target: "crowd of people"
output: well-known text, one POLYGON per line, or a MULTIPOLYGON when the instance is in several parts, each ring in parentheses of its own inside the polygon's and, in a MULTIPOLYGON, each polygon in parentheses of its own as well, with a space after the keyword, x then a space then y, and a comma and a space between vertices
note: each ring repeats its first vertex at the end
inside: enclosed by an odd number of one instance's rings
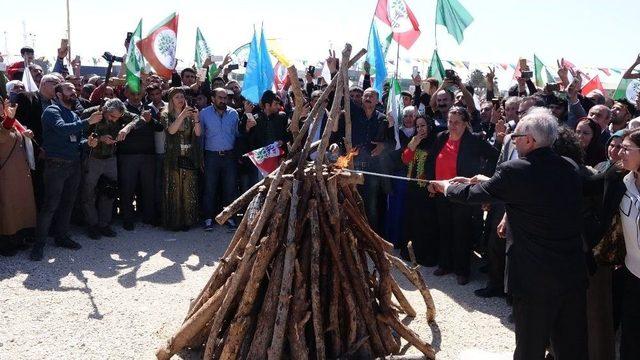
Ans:
MULTIPOLYGON (((547 350, 559 359, 612 359, 615 353, 615 332, 621 326, 621 359, 640 359, 640 249, 638 217, 640 194, 640 117, 640 97, 634 102, 615 100, 597 91, 582 96, 582 76, 572 68, 560 67, 559 82, 537 88, 527 76, 517 77, 517 84, 501 95, 495 87, 495 74, 490 68, 486 75, 487 88, 480 97, 452 71, 441 80, 412 75, 412 91, 403 91, 401 116, 388 112, 389 85, 380 93, 371 87, 369 70, 365 63, 363 81, 349 87, 350 101, 340 106, 350 108, 352 145, 359 150, 352 163, 356 170, 404 176, 423 181, 392 180, 367 174, 360 189, 369 223, 408 259, 410 242, 420 265, 435 267, 434 276, 454 275, 458 285, 468 284, 475 252, 482 256, 481 270, 488 273, 487 287, 474 291, 480 297, 506 297, 512 305, 516 332, 516 359, 541 359, 547 350)), ((206 232, 215 229, 214 215, 263 176, 243 154, 276 142, 286 152, 292 140, 290 119, 294 109, 294 93, 286 90, 265 91, 257 105, 243 99, 240 83, 230 78, 229 56, 210 77, 200 78, 198 68, 185 68, 170 79, 144 73, 138 90, 115 76, 82 75, 79 61, 64 66, 68 48, 60 48, 53 72, 46 74, 33 62, 34 50, 26 47, 20 51, 25 60, 0 73, 0 254, 10 256, 29 247, 31 260, 42 260, 48 236, 58 246, 75 250, 82 246, 70 236, 70 222, 82 225, 90 239, 118 237, 114 215, 124 231, 133 231, 138 221, 172 231, 185 231, 201 226, 206 232), (26 70, 40 87, 29 93, 21 81, 26 70)), ((310 70, 299 80, 303 85, 303 122, 319 100, 326 99, 317 118, 322 124, 312 140, 319 139, 328 121, 331 96, 323 96, 327 83, 310 70)), ((332 154, 345 153, 343 116, 331 130, 332 154)), ((333 77, 341 65, 332 55, 325 63, 333 77)), ((640 78, 634 70, 640 63, 640 55, 623 77, 640 78)), ((233 217, 224 226, 232 232, 237 224, 233 217)), ((209 58, 203 67, 214 65, 209 58)))

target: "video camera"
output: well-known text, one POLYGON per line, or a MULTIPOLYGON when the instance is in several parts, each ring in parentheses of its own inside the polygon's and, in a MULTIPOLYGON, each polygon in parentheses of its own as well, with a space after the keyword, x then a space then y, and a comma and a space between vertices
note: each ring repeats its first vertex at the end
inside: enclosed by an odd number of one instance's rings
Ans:
POLYGON ((124 61, 123 57, 119 57, 114 55, 109 52, 103 52, 105 53, 101 56, 108 62, 111 63, 116 62, 120 62, 120 63, 124 62, 124 61))

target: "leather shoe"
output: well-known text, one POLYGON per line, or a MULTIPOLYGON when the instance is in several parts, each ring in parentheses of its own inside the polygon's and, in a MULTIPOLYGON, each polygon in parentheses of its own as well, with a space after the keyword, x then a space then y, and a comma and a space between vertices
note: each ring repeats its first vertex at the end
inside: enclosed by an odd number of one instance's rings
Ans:
POLYGON ((457 284, 460 285, 464 285, 468 284, 469 280, 468 276, 457 275, 457 284))
POLYGON ((433 273, 433 275, 438 276, 442 276, 446 275, 450 273, 450 271, 440 267, 438 267, 433 273))
POLYGON ((43 251, 44 245, 40 245, 36 244, 37 245, 34 245, 30 253, 30 260, 35 261, 41 261, 43 257, 43 251))
POLYGON ((116 237, 117 233, 109 226, 107 225, 108 226, 101 227, 97 230, 99 230, 100 234, 106 237, 116 237))
POLYGON ((129 221, 124 221, 122 227, 123 225, 123 229, 127 230, 125 231, 130 231, 134 230, 134 226, 133 222, 129 221))
POLYGON ((485 287, 485 288, 474 290, 474 294, 479 297, 484 298, 503 297, 504 293, 502 289, 490 287, 485 287))
POLYGON ((70 238, 70 237, 66 236, 64 237, 55 239, 55 245, 58 247, 66 248, 68 249, 77 250, 81 248, 80 244, 74 241, 70 238))
POLYGON ((100 232, 98 227, 96 226, 91 226, 87 229, 87 233, 88 237, 94 240, 97 240, 101 238, 101 232, 100 232))

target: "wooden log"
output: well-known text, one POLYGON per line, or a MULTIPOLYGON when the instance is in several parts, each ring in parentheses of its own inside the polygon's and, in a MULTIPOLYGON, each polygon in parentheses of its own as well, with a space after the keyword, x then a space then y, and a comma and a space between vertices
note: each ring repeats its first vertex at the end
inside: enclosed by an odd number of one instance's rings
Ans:
POLYGON ((269 282, 258 317, 256 329, 252 340, 247 359, 266 359, 267 355, 267 349, 271 340, 276 314, 276 309, 282 276, 284 253, 281 252, 274 261, 269 282))
POLYGON ((392 275, 392 285, 393 285, 392 289, 394 297, 398 300, 400 307, 405 314, 411 317, 415 317, 417 314, 416 310, 412 306, 405 296, 402 290, 399 286, 396 281, 392 275))
MULTIPOLYGON (((330 92, 334 90, 337 84, 337 77, 334 77, 329 84, 317 102, 315 107, 310 112, 308 119, 315 119, 320 109, 318 105, 327 100, 330 92)), ((295 139, 291 148, 291 153, 298 153, 302 145, 302 141, 312 125, 314 121, 306 120, 298 135, 295 139)), ((348 67, 352 66, 366 53, 366 49, 361 49, 349 62, 348 67)), ((305 161, 310 151, 304 151, 304 147, 301 158, 301 159, 305 161)), ((317 131, 317 127, 311 129, 311 134, 315 133, 314 130, 317 131)), ((306 148, 308 145, 304 144, 306 148)))
POLYGON ((362 314, 363 319, 367 329, 370 339, 372 348, 375 355, 384 355, 385 349, 377 329, 375 315, 370 305, 364 298, 363 294, 358 289, 361 284, 355 277, 350 275, 348 270, 343 266, 344 259, 337 244, 336 244, 328 227, 325 223, 321 221, 321 227, 323 231, 326 245, 329 247, 335 266, 338 270, 342 279, 348 284, 345 288, 353 289, 353 294, 356 301, 357 307, 362 314))
POLYGON ((295 65, 292 65, 287 68, 289 79, 290 87, 293 92, 294 96, 294 103, 295 105, 294 110, 289 128, 294 138, 299 134, 300 130, 299 126, 299 122, 304 104, 304 96, 302 92, 300 83, 298 79, 298 73, 295 65))
MULTIPOLYGON (((389 325, 383 323, 380 319, 376 319, 376 323, 382 340, 388 354, 395 354, 399 353, 401 345, 399 341, 396 341, 396 338, 394 338, 392 331, 389 325)), ((395 317, 395 312, 394 315, 389 315, 395 317)))
POLYGON ((219 310, 216 314, 212 323, 212 333, 216 333, 220 331, 223 322, 236 298, 241 285, 248 276, 251 269, 255 261, 256 244, 262 233, 263 228, 271 216, 275 205, 275 198, 278 192, 278 186, 281 184, 284 167, 282 166, 276 170, 276 177, 272 183, 267 193, 264 205, 262 211, 259 216, 255 226, 252 230, 251 236, 244 252, 243 257, 238 266, 235 277, 233 278, 223 302, 219 310))
POLYGON ((348 186, 352 184, 356 185, 360 185, 364 184, 364 176, 362 173, 350 172, 344 172, 340 171, 329 175, 329 181, 333 178, 337 178, 339 183, 341 187, 344 186, 348 186))
POLYGON ((366 238, 374 248, 382 253, 390 253, 393 249, 393 245, 382 238, 372 229, 365 220, 362 213, 361 213, 354 207, 350 201, 344 201, 343 205, 343 209, 347 212, 347 214, 352 221, 353 225, 355 225, 366 238))
POLYGON ((165 345, 156 351, 156 356, 158 360, 166 360, 171 358, 176 353, 180 351, 188 345, 191 339, 199 333, 205 326, 220 305, 222 301, 228 285, 229 281, 227 283, 217 290, 214 296, 210 297, 204 305, 190 318, 183 324, 176 334, 169 339, 165 345))
POLYGON ((342 353, 342 341, 341 320, 343 320, 341 309, 341 298, 339 276, 335 271, 331 275, 332 279, 330 286, 330 299, 328 317, 329 317, 328 321, 329 325, 326 330, 326 331, 330 332, 331 344, 331 354, 332 358, 339 358, 342 353))
MULTIPOLYGON (((317 155, 315 161, 317 167, 323 163, 326 150, 329 144, 330 135, 333 131, 334 125, 337 122, 340 111, 340 105, 343 97, 344 85, 343 77, 345 73, 344 71, 340 71, 336 76, 336 83, 337 83, 332 105, 324 131, 321 137, 321 143, 317 151, 317 155)), ((348 64, 348 60, 351 52, 351 45, 347 43, 342 53, 342 59, 340 63, 344 66, 348 64)))
POLYGON ((413 245, 412 241, 409 241, 407 244, 407 249, 409 254, 410 260, 411 258, 412 265, 414 268, 418 266, 418 265, 413 247, 413 245))
MULTIPOLYGON (((349 85, 348 68, 343 67, 346 74, 343 76, 344 86, 343 96, 344 98, 344 112, 345 134, 344 139, 345 149, 348 154, 352 151, 352 136, 351 132, 352 128, 351 123, 351 101, 350 96, 349 85)), ((349 168, 353 168, 353 164, 350 164, 349 168)))
POLYGON ((318 210, 316 200, 310 200, 309 208, 311 229, 311 283, 311 290, 312 320, 315 338, 316 352, 317 359, 325 359, 324 329, 322 319, 323 317, 320 303, 319 276, 320 248, 320 226, 318 216, 318 210))
POLYGON ((285 182, 280 192, 272 221, 269 236, 262 241, 256 254, 256 259, 250 274, 249 279, 245 286, 244 292, 239 305, 224 348, 221 354, 221 360, 235 359, 244 338, 246 331, 251 324, 250 314, 257 297, 258 289, 270 263, 279 246, 280 240, 278 236, 280 226, 285 223, 282 218, 288 204, 291 194, 290 190, 292 186, 290 182, 285 182))
POLYGON ((414 346, 419 350, 429 359, 435 360, 435 352, 431 345, 424 341, 414 332, 396 318, 388 314, 379 313, 377 316, 378 319, 386 324, 392 328, 403 338, 407 340, 410 344, 414 346))
POLYGON ((436 311, 432 296, 431 297, 430 291, 421 275, 414 269, 410 269, 402 260, 390 254, 386 254, 386 256, 394 266, 419 290, 425 302, 427 310, 427 319, 429 323, 435 322, 436 311))
POLYGON ((243 248, 246 243, 243 239, 248 240, 248 236, 244 236, 247 228, 251 225, 259 213, 264 201, 264 194, 258 193, 250 203, 244 216, 229 246, 220 260, 220 262, 214 271, 208 282, 203 288, 198 296, 191 303, 186 317, 184 321, 186 322, 218 288, 220 283, 223 283, 228 278, 231 271, 235 270, 235 261, 239 255, 231 255, 238 254, 239 247, 243 248))
POLYGON ((292 305, 291 306, 291 314, 287 328, 287 337, 290 347, 290 355, 292 359, 298 359, 303 360, 308 359, 309 350, 306 344, 305 327, 306 322, 309 320, 311 313, 307 310, 309 305, 307 300, 306 283, 298 261, 296 259, 294 266, 295 273, 292 305))
POLYGON ((268 353, 268 359, 280 359, 282 353, 284 337, 288 318, 291 295, 291 286, 292 282, 293 266, 296 255, 296 246, 295 242, 297 213, 301 181, 297 178, 293 180, 293 188, 291 198, 291 205, 289 211, 289 215, 287 231, 287 240, 285 246, 285 257, 283 269, 283 273, 275 322, 272 340, 268 353))

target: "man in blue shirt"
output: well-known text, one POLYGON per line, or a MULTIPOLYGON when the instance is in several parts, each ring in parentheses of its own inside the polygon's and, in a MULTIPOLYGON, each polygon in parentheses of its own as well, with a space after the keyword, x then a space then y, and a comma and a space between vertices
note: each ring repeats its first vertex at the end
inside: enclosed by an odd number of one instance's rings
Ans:
MULTIPOLYGON (((214 198, 218 190, 218 183, 222 183, 223 202, 226 206, 234 200, 235 193, 238 162, 234 152, 236 138, 239 136, 238 125, 239 118, 236 110, 227 106, 227 91, 222 88, 216 88, 213 92, 212 99, 213 105, 204 108, 199 115, 203 133, 204 159, 204 178, 203 211, 205 219, 204 227, 205 231, 213 231, 213 223, 212 219, 217 208, 214 203, 214 198)), ((226 225, 231 229, 235 228, 234 220, 230 220, 226 225)))
POLYGON ((86 120, 79 119, 78 115, 72 111, 77 100, 77 95, 73 83, 65 82, 55 85, 55 103, 46 108, 42 115, 43 137, 42 147, 45 153, 44 186, 44 197, 42 206, 38 215, 36 231, 36 242, 31 252, 30 260, 39 261, 43 258, 43 250, 49 227, 53 225, 52 229, 56 246, 78 250, 81 246, 70 238, 67 234, 72 211, 80 181, 81 171, 81 157, 82 147, 85 143, 94 148, 97 144, 97 139, 91 139, 87 142, 82 140, 83 133, 90 124, 98 123, 102 118, 102 113, 98 112, 93 114, 86 120), (56 222, 51 224, 55 214, 56 222))

